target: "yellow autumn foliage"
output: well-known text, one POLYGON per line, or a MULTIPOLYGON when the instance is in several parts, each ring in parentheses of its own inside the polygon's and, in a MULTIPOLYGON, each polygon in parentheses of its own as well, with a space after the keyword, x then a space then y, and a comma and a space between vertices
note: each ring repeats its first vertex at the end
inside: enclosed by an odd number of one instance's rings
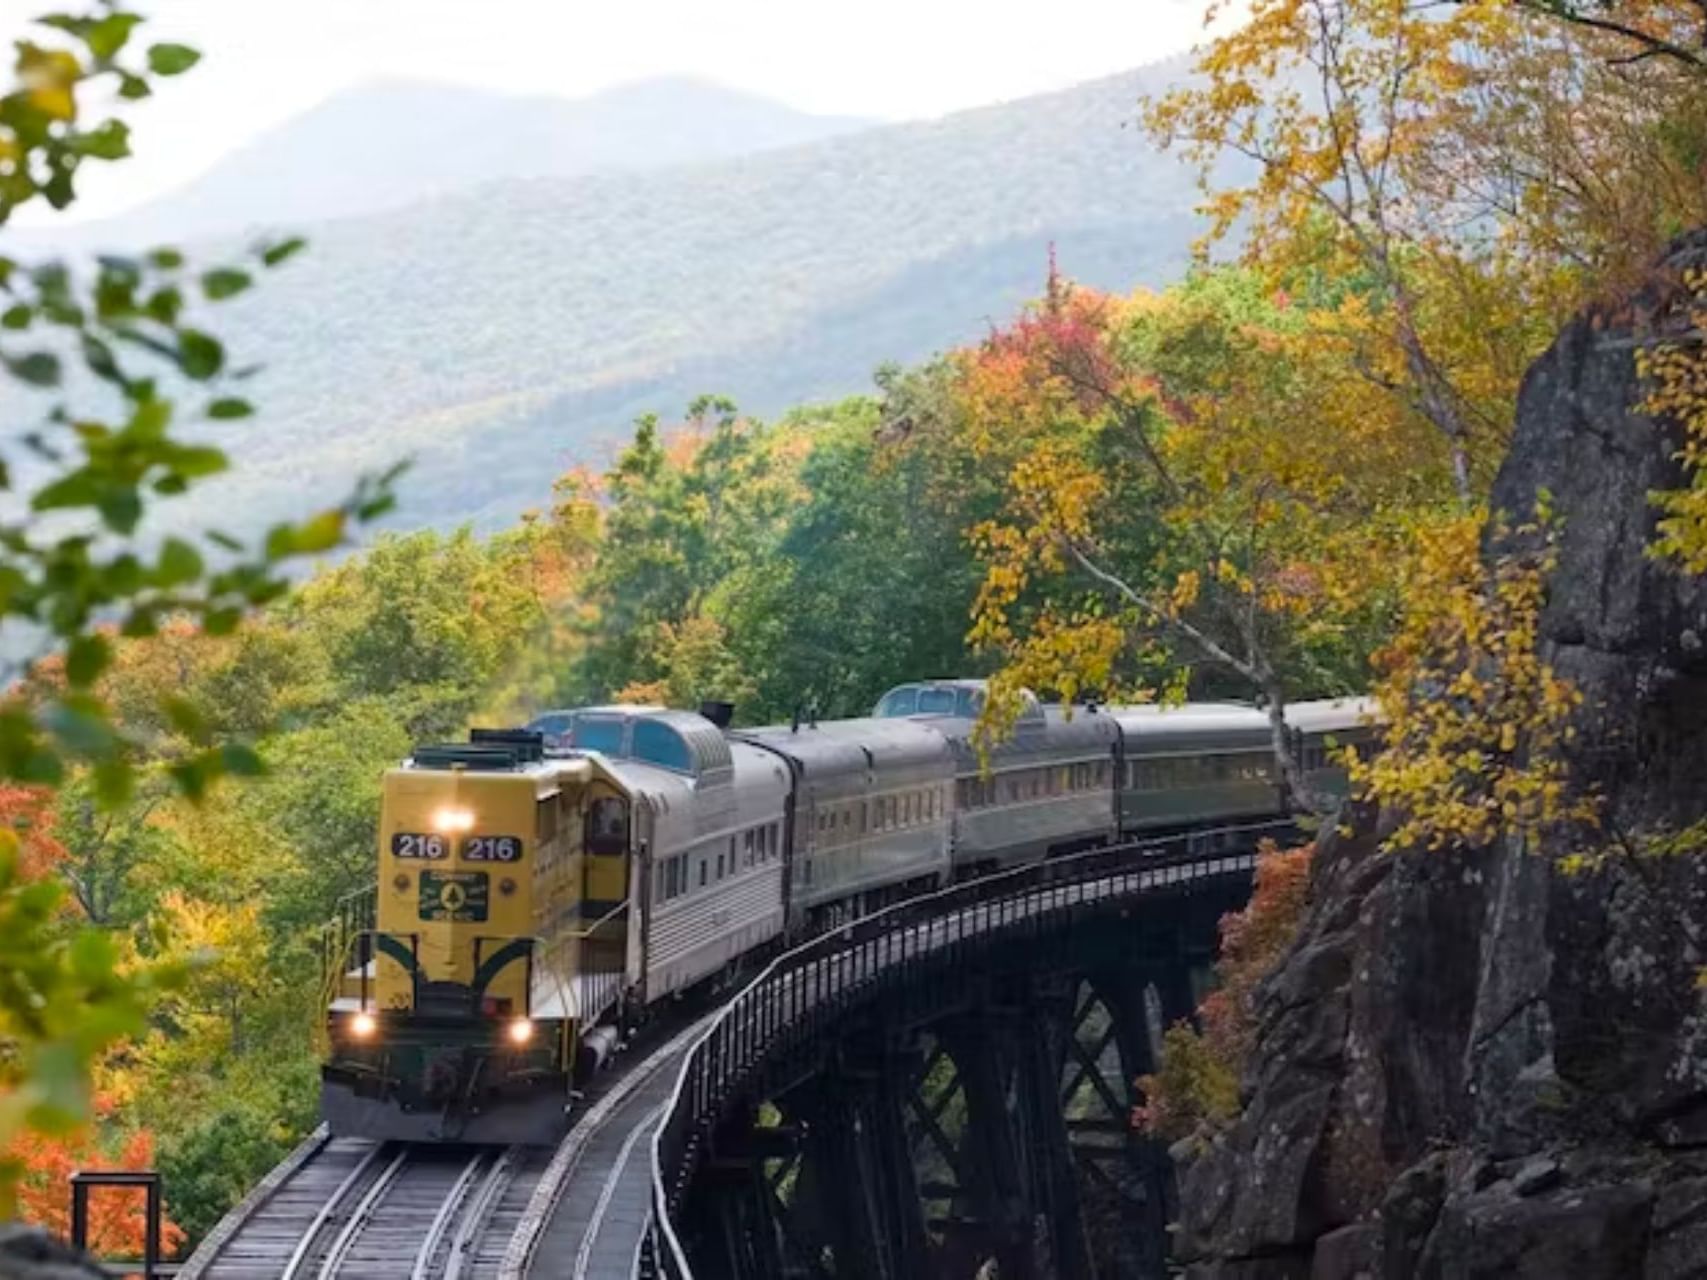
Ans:
POLYGON ((1404 588, 1409 605, 1394 640, 1377 656, 1382 675, 1376 691, 1383 717, 1383 748, 1368 759, 1349 758, 1351 776, 1367 797, 1389 808, 1399 820, 1387 839, 1387 847, 1485 846, 1505 834, 1530 843, 1548 832, 1596 826, 1599 808, 1596 798, 1572 787, 1565 755, 1581 694, 1541 656, 1539 625, 1547 576, 1554 566, 1553 528, 1546 511, 1518 529, 1494 526, 1494 555, 1482 554, 1486 512, 1474 511, 1431 529, 1419 530, 1415 557, 1407 566, 1404 588))
POLYGON ((1676 562, 1687 574, 1707 573, 1707 338, 1707 271, 1690 272, 1684 283, 1688 296, 1686 336, 1636 351, 1637 368, 1649 387, 1643 411, 1675 422, 1684 436, 1678 459, 1684 463, 1687 481, 1683 487, 1654 494, 1654 502, 1662 514, 1653 548, 1655 555, 1676 562))

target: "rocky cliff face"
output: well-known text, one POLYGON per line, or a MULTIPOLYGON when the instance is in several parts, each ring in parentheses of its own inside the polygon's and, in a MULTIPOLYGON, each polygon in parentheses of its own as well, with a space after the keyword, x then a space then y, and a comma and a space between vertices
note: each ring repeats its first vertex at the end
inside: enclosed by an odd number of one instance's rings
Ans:
MULTIPOLYGON (((1509 1277, 1665 1280, 1707 1276, 1707 994, 1697 982, 1707 962, 1707 858, 1610 856, 1597 871, 1568 876, 1554 869, 1560 850, 1514 847, 1380 854, 1380 815, 1355 813, 1349 838, 1324 840, 1314 867, 1312 908, 1298 943, 1261 994, 1259 1048, 1247 1073, 1243 1116, 1205 1155, 1182 1169, 1181 1245, 1202 1280, 1509 1277)), ((1707 269, 1707 230, 1680 240, 1637 298, 1579 316, 1526 376, 1511 454, 1494 487, 1495 508, 1526 517, 1546 489, 1565 525, 1542 628, 1547 658, 1585 693, 1571 770, 1607 795, 1606 838, 1684 826, 1707 817, 1707 585, 1645 555, 1656 523, 1649 492, 1679 484, 1676 431, 1637 411, 1636 345, 1686 325, 1678 284, 1685 271, 1707 269)))
POLYGON ((0 1222, 0 1280, 103 1280, 107 1273, 43 1231, 16 1223, 0 1222))

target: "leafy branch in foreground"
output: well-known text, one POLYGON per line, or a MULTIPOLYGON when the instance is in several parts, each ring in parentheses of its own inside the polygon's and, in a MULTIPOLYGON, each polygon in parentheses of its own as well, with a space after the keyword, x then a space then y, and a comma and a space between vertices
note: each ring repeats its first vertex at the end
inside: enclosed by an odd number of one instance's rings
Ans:
MULTIPOLYGON (((252 609, 284 594, 286 561, 339 546, 351 527, 389 509, 394 472, 358 482, 353 493, 301 522, 277 526, 255 547, 217 530, 190 536, 155 531, 158 507, 230 466, 204 425, 241 420, 255 411, 241 389, 252 369, 236 366, 205 318, 210 308, 251 290, 259 274, 281 265, 304 246, 298 238, 256 245, 244 259, 197 272, 174 247, 79 266, 0 253, 0 370, 16 391, 11 414, 34 413, 34 425, 16 424, 0 452, 0 631, 8 692, 0 706, 0 779, 50 786, 85 768, 101 803, 121 804, 135 785, 137 753, 97 686, 113 659, 115 634, 150 637, 169 619, 187 619, 211 634, 227 634, 252 609)), ((90 1066, 108 1046, 141 1030, 151 991, 174 978, 172 967, 125 967, 111 935, 67 922, 60 882, 26 877, 18 867, 18 832, 0 831, 0 1152, 25 1128, 60 1133, 87 1117, 90 1066)), ((37 38, 18 41, 12 81, 0 94, 0 228, 21 208, 39 201, 61 210, 72 204, 83 165, 122 160, 130 153, 130 133, 122 119, 89 117, 87 104, 105 90, 124 103, 147 97, 158 79, 188 72, 200 55, 181 44, 135 44, 142 16, 109 1, 38 19, 37 38)), ((262 764, 250 746, 217 735, 187 700, 175 691, 162 694, 160 710, 190 746, 169 768, 176 786, 193 800, 222 774, 257 774, 262 764)), ((11 1213, 16 1169, 0 1163, 0 1219, 11 1213)))

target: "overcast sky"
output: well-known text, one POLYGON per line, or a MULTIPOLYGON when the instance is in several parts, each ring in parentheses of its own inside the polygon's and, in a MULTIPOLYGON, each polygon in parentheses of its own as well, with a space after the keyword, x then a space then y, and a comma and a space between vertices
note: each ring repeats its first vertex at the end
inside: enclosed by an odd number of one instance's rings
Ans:
MULTIPOLYGON (((133 6, 150 16, 146 39, 183 41, 204 50, 204 64, 130 113, 136 157, 101 174, 86 169, 74 214, 79 220, 108 216, 196 177, 227 151, 342 89, 376 78, 399 77, 451 82, 510 92, 580 96, 623 81, 677 73, 709 78, 817 112, 906 120, 1045 91, 1129 68, 1187 48, 1201 36, 1202 0, 136 0, 133 6)), ((0 0, 0 36, 9 44, 50 0, 0 0)))

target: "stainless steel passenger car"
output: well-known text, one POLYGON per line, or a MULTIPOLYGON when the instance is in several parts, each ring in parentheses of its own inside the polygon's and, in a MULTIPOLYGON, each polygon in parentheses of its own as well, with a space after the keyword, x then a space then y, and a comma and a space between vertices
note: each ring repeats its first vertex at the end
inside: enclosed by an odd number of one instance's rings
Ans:
POLYGON ((575 710, 560 740, 566 748, 595 755, 628 795, 631 854, 636 867, 638 929, 630 928, 627 970, 631 993, 644 1005, 717 974, 781 934, 784 923, 785 829, 790 782, 786 768, 771 751, 728 738, 710 719, 688 712, 618 706, 575 710))
POLYGON ((1360 753, 1366 752, 1374 745, 1378 707, 1374 699, 1365 697, 1347 697, 1291 703, 1285 708, 1286 720, 1295 737, 1294 746, 1308 785, 1315 792, 1343 797, 1347 789, 1347 774, 1341 759, 1342 749, 1349 748, 1360 753))
POLYGON ((1121 830, 1135 833, 1170 829, 1214 819, 1236 821, 1284 812, 1267 717, 1255 708, 1236 704, 1188 704, 1172 707, 1148 705, 1110 708, 1107 713, 1119 725, 1123 742, 1118 802, 1121 830))
POLYGON ((945 882, 950 873, 955 758, 947 740, 938 732, 905 719, 861 719, 735 731, 733 739, 771 752, 786 763, 793 781, 790 815, 788 885, 790 930, 875 908, 895 898, 945 882))
POLYGON ((1108 713, 1091 707, 1063 708, 1043 705, 1028 694, 1011 737, 989 749, 987 767, 972 737, 985 692, 984 681, 943 680, 900 686, 886 694, 876 708, 879 718, 905 717, 946 737, 955 755, 954 867, 960 873, 1036 859, 1052 853, 1107 842, 1118 834, 1112 794, 1120 730, 1108 713))
MULTIPOLYGON (((1264 817, 1288 812, 1290 799, 1283 792, 1267 712, 1241 703, 1193 703, 1170 707, 1143 706, 1110 708, 1108 713, 1121 725, 1123 750, 1119 801, 1121 829, 1132 833, 1264 817)), ((1371 742, 1376 706, 1366 697, 1288 703, 1284 713, 1292 751, 1310 791, 1343 796, 1347 778, 1337 750, 1371 742)))

